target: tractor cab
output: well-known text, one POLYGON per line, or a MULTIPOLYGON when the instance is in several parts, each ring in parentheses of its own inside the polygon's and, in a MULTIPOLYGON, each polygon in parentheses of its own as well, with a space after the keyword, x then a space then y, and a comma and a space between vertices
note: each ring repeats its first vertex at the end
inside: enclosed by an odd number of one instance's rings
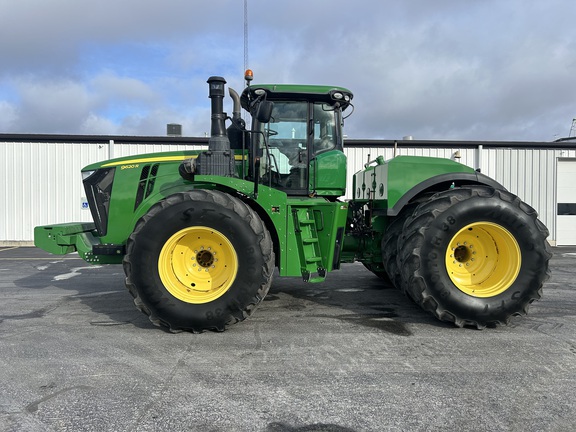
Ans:
POLYGON ((254 181, 279 189, 290 195, 307 195, 331 197, 338 197, 345 194, 346 178, 346 158, 343 152, 343 111, 349 107, 353 95, 349 90, 339 87, 298 85, 251 85, 242 92, 241 101, 242 107, 253 115, 249 148, 250 162, 249 177, 254 181))

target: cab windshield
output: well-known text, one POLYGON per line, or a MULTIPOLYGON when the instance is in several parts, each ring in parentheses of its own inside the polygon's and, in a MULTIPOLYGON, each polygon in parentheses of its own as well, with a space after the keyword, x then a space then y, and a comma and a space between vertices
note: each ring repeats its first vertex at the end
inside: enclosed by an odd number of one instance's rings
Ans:
POLYGON ((303 101, 275 101, 270 122, 260 125, 268 142, 268 154, 261 139, 260 141, 262 153, 261 178, 262 183, 271 182, 273 186, 283 189, 288 189, 296 193, 301 192, 307 192, 309 182, 308 169, 310 160, 320 153, 336 148, 337 138, 337 112, 332 105, 321 103, 310 103, 303 101))

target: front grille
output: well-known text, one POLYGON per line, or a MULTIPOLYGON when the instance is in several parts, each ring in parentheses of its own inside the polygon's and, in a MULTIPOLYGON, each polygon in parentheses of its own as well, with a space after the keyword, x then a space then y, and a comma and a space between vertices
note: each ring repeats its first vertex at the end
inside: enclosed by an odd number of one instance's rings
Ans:
POLYGON ((107 229, 110 201, 115 172, 115 168, 109 168, 105 169, 100 169, 94 172, 91 176, 84 180, 84 186, 91 213, 98 233, 101 237, 107 234, 107 229))

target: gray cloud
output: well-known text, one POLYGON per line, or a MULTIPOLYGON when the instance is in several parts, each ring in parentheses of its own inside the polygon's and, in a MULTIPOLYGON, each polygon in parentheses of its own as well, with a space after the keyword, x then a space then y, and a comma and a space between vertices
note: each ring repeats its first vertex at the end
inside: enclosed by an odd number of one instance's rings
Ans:
MULTIPOLYGON (((567 135, 572 117, 576 117, 576 56, 576 31, 571 21, 576 11, 576 4, 560 0, 541 2, 515 0, 501 1, 422 0, 381 2, 330 0, 278 2, 272 7, 264 0, 249 0, 250 65, 255 71, 256 81, 330 84, 346 86, 354 92, 355 113, 346 123, 348 136, 359 138, 400 138, 408 133, 422 139, 506 139, 551 140, 556 135, 567 135)), ((224 75, 231 86, 241 91, 243 62, 243 3, 236 0, 189 1, 173 0, 169 2, 133 0, 87 3, 70 0, 11 2, 0 0, 0 37, 13 43, 1 45, 0 90, 0 132, 165 134, 165 123, 181 122, 187 135, 203 135, 209 124, 206 78, 211 75, 224 75)))

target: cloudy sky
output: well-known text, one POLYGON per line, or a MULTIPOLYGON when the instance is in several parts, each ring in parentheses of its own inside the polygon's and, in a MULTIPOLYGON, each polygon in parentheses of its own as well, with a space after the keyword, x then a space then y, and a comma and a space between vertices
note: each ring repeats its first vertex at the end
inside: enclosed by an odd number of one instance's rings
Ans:
MULTIPOLYGON (((568 135, 576 109, 576 0, 289 0, 248 0, 249 67, 254 70, 255 82, 341 85, 354 91, 355 113, 345 121, 348 137, 398 139, 410 134, 419 139, 521 140, 551 140, 568 135)), ((0 0, 0 133, 34 133, 132 135, 166 135, 166 123, 181 123, 185 136, 203 136, 210 128, 206 78, 212 75, 223 75, 231 86, 240 92, 243 87, 244 53, 244 0, 0 0)))

